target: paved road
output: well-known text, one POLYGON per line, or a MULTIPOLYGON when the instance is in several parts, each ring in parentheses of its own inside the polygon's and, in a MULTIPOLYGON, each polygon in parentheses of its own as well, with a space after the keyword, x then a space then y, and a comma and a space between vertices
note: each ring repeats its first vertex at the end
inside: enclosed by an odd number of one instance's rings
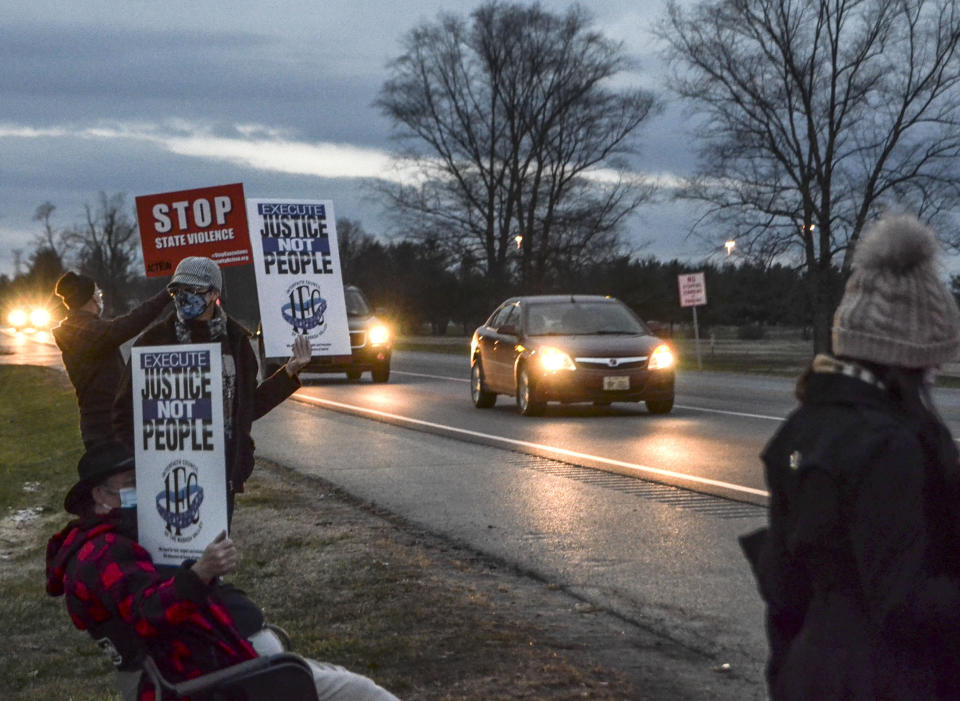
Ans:
MULTIPOLYGON (((260 454, 335 483, 430 530, 448 534, 644 626, 711 654, 716 663, 728 662, 756 684, 758 698, 762 698, 762 666, 766 649, 762 626, 762 608, 735 537, 765 524, 765 509, 750 502, 763 502, 758 452, 793 404, 791 379, 689 372, 679 377, 677 408, 670 416, 650 416, 638 405, 550 407, 542 418, 520 418, 509 398, 501 397, 496 408, 482 412, 469 403, 466 363, 454 356, 398 352, 390 384, 350 383, 337 376, 315 376, 297 397, 257 423, 255 433, 260 454), (649 482, 650 478, 696 488, 701 494, 649 482), (601 467, 636 476, 603 472, 583 466, 601 467), (673 473, 689 474, 696 479, 684 480, 673 473)), ((960 392, 944 391, 937 397, 954 429, 960 424, 960 392)))
POLYGON ((254 426, 258 454, 333 482, 432 531, 444 533, 540 577, 622 617, 713 655, 713 665, 727 662, 756 683, 759 699, 765 650, 760 604, 735 537, 765 523, 764 508, 584 467, 603 457, 641 459, 651 468, 686 469, 689 455, 699 456, 698 469, 711 463, 733 466, 750 459, 756 472, 758 447, 775 425, 775 410, 786 414, 792 402, 777 397, 785 382, 754 378, 764 397, 743 405, 723 403, 723 382, 703 381, 697 410, 680 401, 675 415, 653 418, 640 407, 551 406, 544 418, 522 418, 504 397, 492 411, 479 411, 470 404, 464 368, 456 357, 401 352, 396 358, 390 384, 350 383, 338 376, 317 376, 291 401, 278 408, 254 426), (753 443, 729 442, 731 420, 753 443), (551 460, 546 446, 570 451, 551 460), (761 400, 770 419, 756 413, 761 400), (357 415, 380 420, 357 421, 357 415))
POLYGON ((20 332, 16 333, 6 328, 0 328, 0 364, 29 364, 62 368, 61 355, 52 338, 48 333, 38 334, 20 332))
MULTIPOLYGON (((355 385, 336 375, 316 375, 301 393, 303 399, 324 407, 387 420, 455 437, 660 481, 753 503, 766 504, 766 492, 758 456, 766 441, 794 405, 793 379, 725 373, 684 372, 678 376, 676 409, 667 416, 648 415, 642 404, 615 404, 610 407, 595 407, 589 404, 564 405, 550 404, 544 417, 519 417, 512 397, 501 396, 491 410, 476 410, 469 401, 468 368, 464 357, 410 352, 397 354, 390 383, 381 385, 365 381, 355 385)), ((937 401, 956 436, 960 427, 960 393, 956 390, 937 391, 937 401)))
POLYGON ((727 663, 754 682, 761 699, 762 662, 765 648, 761 622, 762 608, 736 543, 736 536, 764 524, 765 509, 665 487, 532 456, 415 431, 387 423, 361 420, 300 402, 287 402, 256 423, 254 435, 258 454, 308 474, 318 475, 431 531, 443 533, 577 595, 632 622, 714 656, 703 672, 709 676, 711 666, 727 663))

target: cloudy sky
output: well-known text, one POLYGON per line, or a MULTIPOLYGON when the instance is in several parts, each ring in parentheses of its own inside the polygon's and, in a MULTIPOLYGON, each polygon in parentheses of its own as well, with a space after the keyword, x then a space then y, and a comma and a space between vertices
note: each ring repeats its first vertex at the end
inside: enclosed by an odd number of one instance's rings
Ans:
MULTIPOLYGON (((385 65, 400 53, 402 35, 420 21, 434 19, 440 10, 465 16, 481 0, 295 0, 210 2, 90 0, 74 3, 39 0, 6 0, 0 32, 0 265, 0 273, 14 273, 14 250, 30 251, 41 224, 31 220, 38 205, 48 200, 57 206, 51 222, 60 228, 82 221, 84 201, 93 203, 99 191, 128 193, 131 209, 134 196, 242 181, 247 196, 333 199, 337 216, 359 220, 370 233, 393 234, 388 215, 361 182, 385 171, 391 153, 390 124, 372 104, 386 76, 385 65)), ((655 42, 648 29, 662 11, 662 3, 631 0, 591 0, 587 5, 606 36, 622 41, 641 68, 621 80, 662 92, 655 42)), ((685 236, 690 220, 673 204, 645 208, 629 225, 632 243, 651 242, 642 252, 665 258, 700 258, 712 252, 685 236)), ((643 153, 636 163, 637 171, 664 178, 683 173, 692 163, 676 106, 643 127, 643 153)), ((543 6, 562 12, 568 2, 544 0, 543 6)))

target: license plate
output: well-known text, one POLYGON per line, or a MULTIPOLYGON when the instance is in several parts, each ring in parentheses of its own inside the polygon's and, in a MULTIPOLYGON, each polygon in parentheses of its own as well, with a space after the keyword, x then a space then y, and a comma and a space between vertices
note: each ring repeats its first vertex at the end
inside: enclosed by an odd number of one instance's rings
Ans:
POLYGON ((605 376, 602 383, 603 389, 609 391, 626 390, 630 390, 630 378, 627 376, 605 376))

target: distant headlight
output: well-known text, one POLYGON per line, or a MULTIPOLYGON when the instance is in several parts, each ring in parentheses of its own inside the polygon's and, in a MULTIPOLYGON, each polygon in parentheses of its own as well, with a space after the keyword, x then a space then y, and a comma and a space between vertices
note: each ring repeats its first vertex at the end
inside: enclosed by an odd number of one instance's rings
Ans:
POLYGON ((650 356, 648 363, 648 368, 652 370, 668 369, 674 366, 675 362, 675 358, 671 349, 665 344, 661 344, 654 349, 650 356))
POLYGON ((371 327, 368 332, 368 335, 371 345, 384 345, 389 341, 390 335, 389 329, 384 324, 378 324, 371 327))
POLYGON ((43 308, 35 308, 30 313, 30 323, 35 328, 41 328, 49 326, 51 318, 49 311, 43 308))
POLYGON ((10 325, 17 327, 21 327, 27 324, 28 316, 26 311, 22 309, 14 309, 8 315, 8 321, 10 325))
POLYGON ((540 350, 538 354, 542 368, 547 371, 570 370, 576 370, 575 364, 568 354, 558 348, 550 347, 546 347, 540 350))

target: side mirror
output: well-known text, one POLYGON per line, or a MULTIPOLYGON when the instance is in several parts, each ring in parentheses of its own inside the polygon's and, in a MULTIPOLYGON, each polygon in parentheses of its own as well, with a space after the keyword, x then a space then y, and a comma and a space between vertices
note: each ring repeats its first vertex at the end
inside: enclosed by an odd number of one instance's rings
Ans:
POLYGON ((502 335, 507 335, 516 336, 518 333, 516 326, 512 324, 509 324, 498 327, 497 332, 502 335))

